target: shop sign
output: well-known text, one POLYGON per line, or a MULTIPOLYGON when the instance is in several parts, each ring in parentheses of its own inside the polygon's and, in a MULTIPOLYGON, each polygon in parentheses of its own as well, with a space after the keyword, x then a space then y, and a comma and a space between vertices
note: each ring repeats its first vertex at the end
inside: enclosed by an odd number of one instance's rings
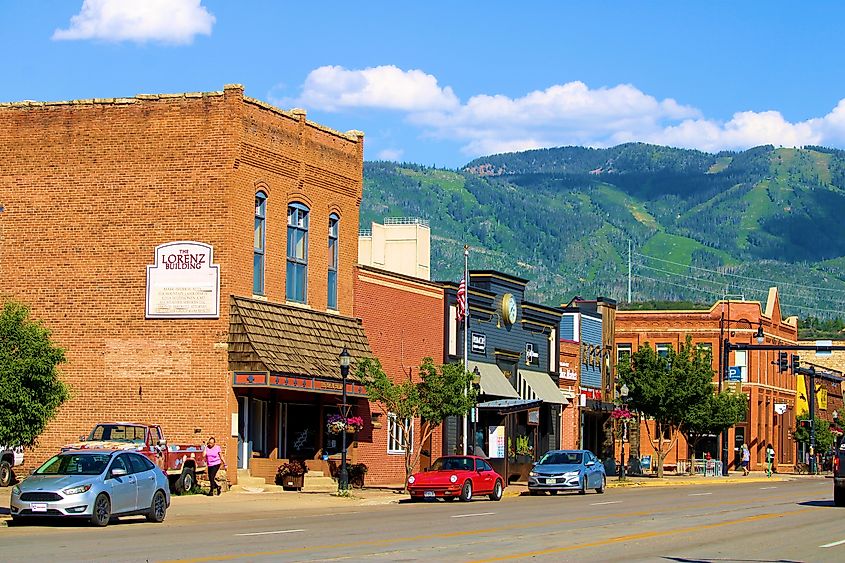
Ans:
POLYGON ((525 351, 526 365, 532 365, 532 361, 539 358, 539 353, 535 351, 533 343, 525 343, 525 351))
POLYGON ((577 381, 577 372, 574 370, 569 368, 569 363, 561 362, 559 365, 559 379, 571 381, 577 381))
POLYGON ((781 415, 785 414, 787 410, 787 404, 783 403, 775 403, 774 406, 774 410, 776 414, 781 415))
POLYGON ((540 419, 540 409, 538 408, 528 410, 527 425, 539 425, 540 419))
POLYGON ((180 241, 162 244, 155 248, 155 263, 147 266, 146 301, 146 318, 219 318, 219 265, 213 264, 213 247, 207 244, 190 241, 180 241))
POLYGON ((599 389, 593 389, 587 388, 582 390, 582 395, 587 399, 598 400, 602 400, 602 391, 599 389))
POLYGON ((505 458, 505 426, 488 426, 488 440, 491 458, 496 458, 500 459, 505 458))
POLYGON ((486 335, 481 333, 471 332, 471 349, 473 353, 482 354, 486 354, 486 335))

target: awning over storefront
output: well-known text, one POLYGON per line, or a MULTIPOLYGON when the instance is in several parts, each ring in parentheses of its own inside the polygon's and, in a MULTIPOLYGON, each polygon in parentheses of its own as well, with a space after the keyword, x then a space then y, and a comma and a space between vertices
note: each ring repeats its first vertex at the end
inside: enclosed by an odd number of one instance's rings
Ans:
POLYGON ((238 387, 276 387, 326 393, 340 393, 343 387, 338 358, 345 346, 352 358, 346 392, 364 396, 365 390, 355 378, 355 364, 361 359, 372 355, 365 333, 357 319, 323 313, 312 310, 233 296, 231 300, 228 350, 229 368, 233 373, 233 386, 238 387))
POLYGON ((468 367, 470 372, 474 372, 475 369, 478 369, 481 379, 480 383, 481 393, 485 395, 508 398, 519 399, 520 396, 503 374, 497 365, 493 364, 472 361, 468 361, 468 367))
POLYGON ((495 411, 500 414, 505 414, 525 411, 540 407, 542 401, 538 400, 530 400, 515 398, 517 399, 504 399, 484 402, 477 404, 477 408, 481 410, 490 410, 495 411))
POLYGON ((560 389, 550 377, 546 373, 522 370, 518 370, 519 377, 522 383, 525 383, 527 387, 524 391, 523 398, 538 399, 546 403, 555 404, 569 404, 569 402, 564 396, 560 389))

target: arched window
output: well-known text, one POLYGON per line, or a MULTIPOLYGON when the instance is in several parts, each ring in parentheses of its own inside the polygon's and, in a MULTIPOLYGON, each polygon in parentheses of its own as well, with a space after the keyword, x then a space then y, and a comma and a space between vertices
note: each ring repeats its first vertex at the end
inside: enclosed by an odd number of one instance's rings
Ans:
POLYGON ((308 246, 309 208, 299 203, 291 203, 288 208, 286 295, 287 300, 306 303, 308 246))
POLYGON ((266 226, 266 205, 267 195, 262 191, 258 191, 255 196, 254 246, 253 294, 258 295, 264 295, 265 256, 266 226))
POLYGON ((329 217, 328 250, 328 289, 327 304, 328 308, 336 310, 337 306, 338 265, 338 246, 339 224, 339 215, 332 213, 329 217))

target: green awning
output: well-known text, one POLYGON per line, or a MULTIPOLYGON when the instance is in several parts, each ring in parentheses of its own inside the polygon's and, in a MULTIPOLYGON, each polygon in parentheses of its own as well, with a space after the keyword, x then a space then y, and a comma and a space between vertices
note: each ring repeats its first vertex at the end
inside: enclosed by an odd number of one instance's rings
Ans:
POLYGON ((481 394, 490 396, 519 399, 520 396, 503 374, 499 367, 494 364, 471 361, 468 361, 468 371, 473 372, 477 367, 481 380, 480 382, 481 394))
POLYGON ((522 398, 529 399, 539 399, 546 403, 555 404, 569 404, 569 402, 564 396, 560 389, 547 373, 522 370, 518 370, 519 380, 519 387, 523 390, 522 398))

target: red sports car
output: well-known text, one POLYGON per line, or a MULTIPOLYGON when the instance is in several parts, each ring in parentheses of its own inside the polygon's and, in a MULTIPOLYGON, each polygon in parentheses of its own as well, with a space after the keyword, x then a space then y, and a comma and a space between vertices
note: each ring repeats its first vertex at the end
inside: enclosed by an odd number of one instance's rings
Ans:
POLYGON ((472 456, 450 456, 438 458, 427 471, 414 474, 408 480, 408 489, 412 500, 443 498, 447 500, 453 500, 458 497, 463 501, 470 501, 476 495, 488 495, 491 500, 498 501, 503 497, 504 480, 483 458, 472 456))

